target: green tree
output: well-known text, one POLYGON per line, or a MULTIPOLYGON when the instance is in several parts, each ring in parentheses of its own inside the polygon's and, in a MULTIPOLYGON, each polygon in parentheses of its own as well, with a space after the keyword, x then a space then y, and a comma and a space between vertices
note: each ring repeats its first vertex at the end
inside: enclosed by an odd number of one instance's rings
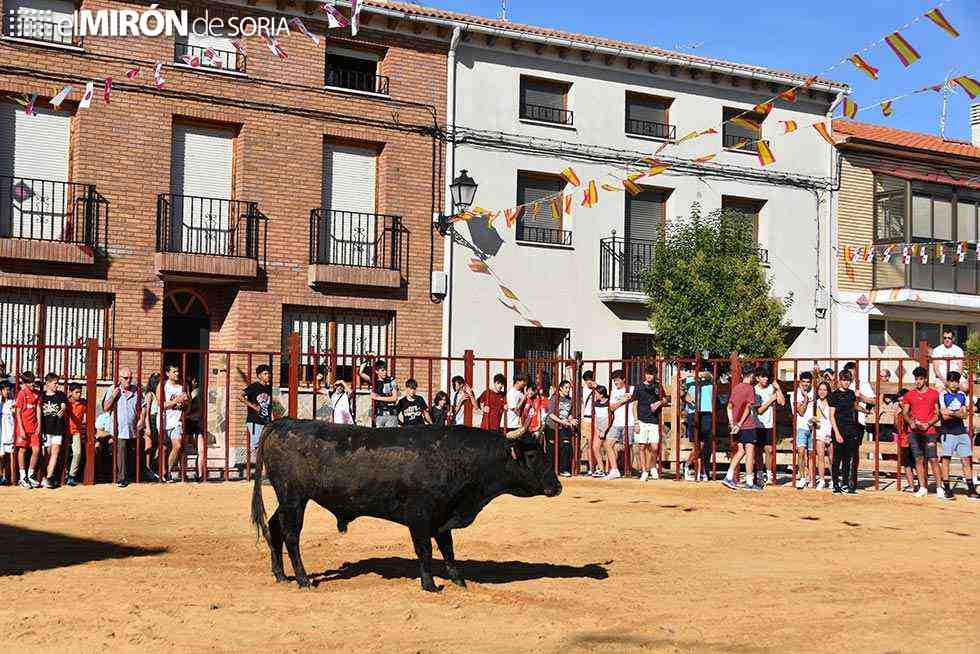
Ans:
POLYGON ((749 356, 780 357, 785 351, 785 316, 792 298, 781 301, 771 297, 771 284, 758 258, 750 224, 742 214, 721 209, 703 217, 699 205, 693 204, 690 219, 672 225, 668 234, 656 244, 650 266, 644 275, 644 285, 651 311, 649 320, 654 332, 657 351, 666 356, 691 356, 706 350, 713 356, 727 356, 734 352, 749 356))

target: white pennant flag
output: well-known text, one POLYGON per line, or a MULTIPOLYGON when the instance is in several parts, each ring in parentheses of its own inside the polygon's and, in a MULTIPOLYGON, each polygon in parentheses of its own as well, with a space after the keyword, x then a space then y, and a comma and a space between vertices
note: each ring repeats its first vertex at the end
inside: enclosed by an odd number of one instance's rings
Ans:
POLYGON ((946 261, 946 249, 944 245, 938 243, 937 250, 939 254, 940 263, 945 265, 946 261))
POLYGON ((928 264, 929 258, 928 247, 924 245, 920 245, 919 250, 920 260, 922 264, 928 264))
POLYGON ((321 6, 321 10, 327 14, 328 27, 331 29, 342 28, 348 26, 349 22, 339 10, 335 6, 328 3, 323 3, 321 6))
POLYGON ((72 91, 72 86, 66 86, 55 96, 49 101, 52 107, 58 108, 70 94, 72 91))
POLYGON ((902 259, 904 264, 909 264, 911 261, 911 257, 912 249, 910 245, 904 245, 902 251, 902 259))
POLYGON ((79 109, 88 109, 90 106, 93 98, 94 92, 94 82, 89 81, 86 85, 84 93, 82 98, 79 104, 79 109))
POLYGON ((163 63, 157 62, 155 67, 154 74, 154 82, 157 89, 162 88, 165 82, 164 78, 162 76, 162 69, 163 63))
POLYGON ((890 245, 885 248, 882 253, 882 260, 885 264, 890 263, 891 258, 893 255, 895 247, 894 245, 890 245))
POLYGON ((876 252, 874 247, 870 246, 864 249, 864 260, 866 263, 870 263, 874 262, 876 252))
POLYGON ((294 28, 311 40, 315 44, 316 48, 320 46, 320 38, 309 31, 298 16, 288 22, 289 26, 294 28))
POLYGON ((961 241, 957 246, 957 258, 960 263, 964 262, 966 253, 966 243, 961 241))
POLYGON ((351 30, 352 36, 356 36, 359 29, 360 15, 362 7, 362 4, 360 0, 351 0, 351 30))

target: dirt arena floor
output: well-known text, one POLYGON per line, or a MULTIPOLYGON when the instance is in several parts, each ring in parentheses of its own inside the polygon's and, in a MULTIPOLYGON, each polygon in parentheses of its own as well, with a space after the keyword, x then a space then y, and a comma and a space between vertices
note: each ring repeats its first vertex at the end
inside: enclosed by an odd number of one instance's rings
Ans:
MULTIPOLYGON (((558 499, 499 497, 468 530, 456 531, 456 551, 470 585, 467 591, 449 584, 441 595, 421 593, 407 529, 389 523, 360 518, 343 537, 328 512, 310 505, 302 541, 307 569, 316 573, 317 586, 309 590, 273 583, 266 545, 257 546, 247 519, 250 488, 243 483, 36 490, 0 488, 0 633, 16 651, 47 652, 184 651, 271 652, 624 652, 980 652, 980 624, 975 611, 980 579, 980 503, 923 501, 894 491, 849 497, 779 488, 757 495, 728 492, 718 484, 584 480, 570 480, 558 499)), ((273 491, 266 487, 267 508, 276 506, 273 491)))

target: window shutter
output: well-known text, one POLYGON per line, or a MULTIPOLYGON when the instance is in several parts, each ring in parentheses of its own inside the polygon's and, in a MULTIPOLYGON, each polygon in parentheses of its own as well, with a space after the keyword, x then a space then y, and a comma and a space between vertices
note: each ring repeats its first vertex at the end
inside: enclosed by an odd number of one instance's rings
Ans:
POLYGON ((523 98, 523 104, 538 106, 561 110, 565 109, 566 86, 557 83, 540 80, 522 79, 521 85, 523 98))
MULTIPOLYGON (((0 344, 16 345, 37 344, 38 301, 29 295, 10 292, 0 292, 0 344)), ((19 349, 11 347, 0 347, 0 358, 6 362, 8 373, 17 374, 23 371, 36 368, 37 349, 19 349)))
POLYGON ((627 115, 629 120, 635 120, 663 124, 667 124, 666 114, 667 108, 665 102, 650 98, 645 98, 637 96, 627 96, 627 115))
POLYGON ((564 190, 565 184, 563 180, 548 178, 526 177, 520 176, 518 180, 518 204, 526 205, 521 222, 524 226, 547 229, 563 229, 563 219, 557 221, 552 218, 551 209, 545 198, 549 198, 564 190), (534 216, 530 205, 536 201, 540 202, 538 214, 534 216))
POLYGON ((662 229, 665 218, 665 211, 666 193, 658 190, 645 190, 636 196, 627 198, 627 208, 629 220, 627 238, 634 241, 658 241, 662 235, 662 229))
POLYGON ((173 130, 171 186, 173 193, 184 198, 175 198, 171 213, 173 237, 182 239, 181 251, 214 254, 227 254, 232 240, 228 236, 228 231, 237 221, 238 216, 231 216, 232 204, 213 200, 231 200, 233 185, 233 159, 234 133, 228 130, 180 124, 175 124, 173 130))
POLYGON ((318 227, 329 237, 318 239, 321 256, 336 264, 374 266, 376 243, 378 239, 375 190, 376 184, 377 153, 374 149, 354 146, 324 143, 323 168, 323 203, 325 224, 318 227))
MULTIPOLYGON (((106 309, 112 305, 108 298, 85 296, 48 296, 45 301, 45 345, 84 346, 87 339, 95 339, 100 346, 104 345, 106 309)), ((85 361, 85 353, 83 348, 67 350, 47 350, 45 357, 45 365, 48 370, 62 374, 67 370, 70 379, 84 377, 85 361)), ((99 353, 99 369, 101 369, 102 353, 99 353)))

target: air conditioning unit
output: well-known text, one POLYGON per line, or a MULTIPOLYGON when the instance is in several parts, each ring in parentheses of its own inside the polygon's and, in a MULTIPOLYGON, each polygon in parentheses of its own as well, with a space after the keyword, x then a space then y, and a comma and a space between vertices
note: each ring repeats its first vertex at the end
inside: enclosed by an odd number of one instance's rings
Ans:
POLYGON ((432 271, 431 278, 431 294, 441 299, 446 297, 448 293, 448 278, 446 272, 442 271, 432 271))

